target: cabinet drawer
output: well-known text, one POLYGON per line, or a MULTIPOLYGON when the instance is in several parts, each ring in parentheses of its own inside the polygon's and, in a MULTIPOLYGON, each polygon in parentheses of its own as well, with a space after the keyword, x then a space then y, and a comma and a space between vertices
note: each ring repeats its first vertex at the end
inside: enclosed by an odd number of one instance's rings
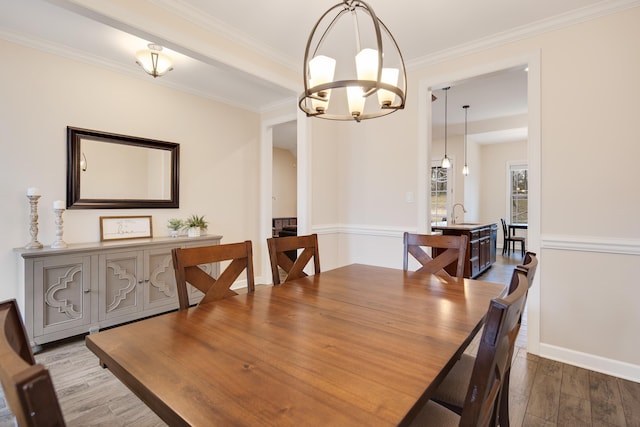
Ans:
POLYGON ((484 228, 479 231, 480 235, 480 237, 490 237, 490 228, 484 228))

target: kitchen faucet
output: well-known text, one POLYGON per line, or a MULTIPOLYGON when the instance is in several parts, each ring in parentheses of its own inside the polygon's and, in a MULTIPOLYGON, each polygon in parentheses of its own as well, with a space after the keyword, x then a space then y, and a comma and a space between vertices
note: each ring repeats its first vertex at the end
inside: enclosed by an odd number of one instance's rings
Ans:
POLYGON ((452 208, 451 217, 452 225, 455 225, 456 221, 455 220, 455 209, 457 206, 461 206, 463 210, 463 213, 467 213, 466 209, 462 203, 455 203, 452 208))

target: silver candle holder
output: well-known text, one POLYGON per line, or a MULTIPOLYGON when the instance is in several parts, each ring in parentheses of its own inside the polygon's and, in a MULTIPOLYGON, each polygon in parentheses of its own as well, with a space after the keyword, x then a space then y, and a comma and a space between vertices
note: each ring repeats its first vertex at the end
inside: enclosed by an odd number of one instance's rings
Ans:
POLYGON ((31 240, 29 243, 25 245, 25 249, 39 249, 43 248, 43 244, 37 240, 38 230, 38 213, 37 211, 38 201, 41 196, 39 194, 35 194, 33 190, 29 189, 27 196, 29 200, 30 208, 30 225, 29 229, 31 240))
POLYGON ((55 239, 50 248, 56 249, 61 248, 65 248, 69 245, 62 239, 63 233, 63 222, 62 215, 65 209, 60 207, 61 202, 57 200, 54 204, 54 212, 56 217, 55 222, 56 229, 55 230, 55 239))

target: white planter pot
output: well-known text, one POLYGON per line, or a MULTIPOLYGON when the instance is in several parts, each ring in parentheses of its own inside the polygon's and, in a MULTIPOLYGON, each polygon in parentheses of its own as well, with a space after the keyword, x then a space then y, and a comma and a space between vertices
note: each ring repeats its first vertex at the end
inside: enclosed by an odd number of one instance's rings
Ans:
POLYGON ((172 237, 178 237, 179 233, 179 230, 169 230, 169 236, 172 237))
POLYGON ((188 229, 188 237, 199 237, 201 234, 201 229, 198 227, 192 227, 188 229))

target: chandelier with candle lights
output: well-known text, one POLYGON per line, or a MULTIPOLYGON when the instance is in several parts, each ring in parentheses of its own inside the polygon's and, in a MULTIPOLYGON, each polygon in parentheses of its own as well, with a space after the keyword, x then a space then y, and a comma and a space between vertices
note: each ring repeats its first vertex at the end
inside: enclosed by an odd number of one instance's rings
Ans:
POLYGON ((406 73, 403 58, 395 39, 370 6, 362 0, 345 0, 330 8, 315 25, 307 42, 304 60, 304 90, 299 99, 299 106, 308 116, 336 120, 353 120, 358 121, 383 116, 404 108, 406 93, 406 73))

